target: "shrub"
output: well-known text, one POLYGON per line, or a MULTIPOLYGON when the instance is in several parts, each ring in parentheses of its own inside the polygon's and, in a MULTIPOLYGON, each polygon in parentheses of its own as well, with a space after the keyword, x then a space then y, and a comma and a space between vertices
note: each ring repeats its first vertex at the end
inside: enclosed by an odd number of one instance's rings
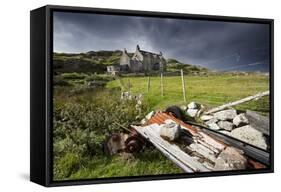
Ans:
POLYGON ((53 123, 53 153, 57 164, 54 168, 58 178, 60 177, 64 177, 71 173, 79 164, 75 163, 77 156, 84 159, 91 158, 95 156, 99 156, 103 154, 103 142, 111 133, 123 131, 123 129, 116 125, 116 122, 124 126, 128 127, 132 122, 136 120, 136 116, 143 116, 149 111, 146 105, 142 106, 141 115, 135 106, 136 102, 133 100, 128 100, 126 101, 120 100, 120 91, 104 89, 95 89, 78 94, 74 96, 67 92, 64 93, 70 95, 62 97, 63 101, 57 96, 54 100, 53 123), (66 160, 68 154, 72 155, 69 161, 66 160), (64 171, 61 169, 67 169, 64 171))
POLYGON ((73 72, 74 73, 64 73, 60 76, 64 79, 71 79, 69 80, 73 79, 71 80, 76 79, 84 79, 86 76, 86 74, 73 72))

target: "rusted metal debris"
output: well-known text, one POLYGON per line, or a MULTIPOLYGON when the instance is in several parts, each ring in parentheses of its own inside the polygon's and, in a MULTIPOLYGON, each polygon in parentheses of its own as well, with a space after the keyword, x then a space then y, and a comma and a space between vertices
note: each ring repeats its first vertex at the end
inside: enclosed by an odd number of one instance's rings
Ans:
POLYGON ((140 136, 136 130, 132 129, 124 129, 129 131, 129 133, 128 134, 124 133, 115 133, 109 136, 107 140, 105 141, 104 145, 104 149, 105 153, 109 155, 113 155, 119 153, 123 153, 123 152, 127 153, 131 153, 140 152, 144 147, 146 142, 143 137, 140 136))

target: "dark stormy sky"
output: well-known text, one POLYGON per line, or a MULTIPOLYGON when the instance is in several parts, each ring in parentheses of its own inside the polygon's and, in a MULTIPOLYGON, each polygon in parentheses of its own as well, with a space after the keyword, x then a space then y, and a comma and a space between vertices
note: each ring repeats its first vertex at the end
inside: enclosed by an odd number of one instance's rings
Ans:
POLYGON ((242 23, 189 20, 141 17, 104 15, 78 13, 54 12, 54 51, 59 52, 77 53, 90 51, 105 50, 121 50, 125 48, 130 52, 134 52, 137 44, 143 49, 149 51, 158 53, 161 51, 165 58, 174 58, 182 62, 191 64, 200 65, 215 70, 263 71, 268 73, 269 67, 269 49, 270 45, 269 41, 269 26, 265 24, 242 23))

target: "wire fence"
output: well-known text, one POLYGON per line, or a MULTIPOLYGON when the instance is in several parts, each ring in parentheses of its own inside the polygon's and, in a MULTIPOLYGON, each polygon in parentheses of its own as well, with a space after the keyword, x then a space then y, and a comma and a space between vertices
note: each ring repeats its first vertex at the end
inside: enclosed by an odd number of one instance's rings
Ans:
MULTIPOLYGON (((240 99, 269 89, 269 82, 266 81, 266 77, 262 79, 258 78, 256 81, 255 76, 239 74, 234 75, 230 74, 226 75, 191 74, 182 70, 178 71, 143 75, 139 74, 130 76, 129 75, 119 78, 118 77, 122 91, 126 91, 138 94, 143 94, 146 96, 153 96, 163 100, 167 99, 174 98, 183 103, 194 101, 200 102, 215 106, 240 99)), ((269 98, 262 99, 261 104, 257 104, 260 101, 254 101, 260 110, 265 111, 269 109, 269 98)))

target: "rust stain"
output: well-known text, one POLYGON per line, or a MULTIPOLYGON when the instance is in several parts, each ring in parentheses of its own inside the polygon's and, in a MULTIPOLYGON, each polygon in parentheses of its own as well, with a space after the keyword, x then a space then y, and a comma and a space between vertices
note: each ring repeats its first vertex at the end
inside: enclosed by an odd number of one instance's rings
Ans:
POLYGON ((254 169, 261 169, 266 168, 266 166, 258 162, 253 160, 254 159, 248 159, 248 163, 249 167, 253 168, 254 169))
POLYGON ((197 129, 193 127, 192 126, 187 124, 171 115, 163 112, 159 112, 157 113, 152 117, 148 120, 148 125, 156 123, 159 124, 164 124, 166 119, 167 120, 170 119, 181 125, 190 132, 192 133, 190 134, 196 135, 197 133, 197 129))

